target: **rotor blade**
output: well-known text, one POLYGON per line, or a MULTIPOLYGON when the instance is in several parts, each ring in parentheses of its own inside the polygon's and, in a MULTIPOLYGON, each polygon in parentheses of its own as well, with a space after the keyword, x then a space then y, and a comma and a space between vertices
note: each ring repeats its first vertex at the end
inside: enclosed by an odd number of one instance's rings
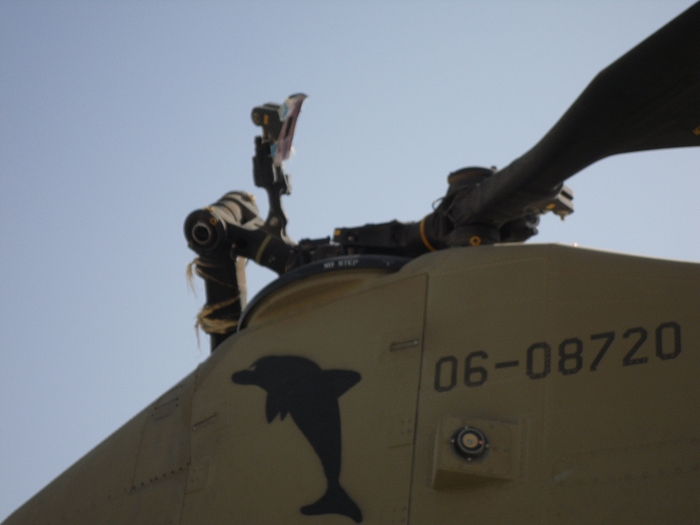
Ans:
POLYGON ((700 1, 599 73, 564 115, 536 146, 489 179, 481 183, 455 206, 451 213, 458 222, 500 225, 509 220, 522 216, 528 207, 556 193, 560 183, 596 161, 611 155, 636 151, 700 145, 700 1))

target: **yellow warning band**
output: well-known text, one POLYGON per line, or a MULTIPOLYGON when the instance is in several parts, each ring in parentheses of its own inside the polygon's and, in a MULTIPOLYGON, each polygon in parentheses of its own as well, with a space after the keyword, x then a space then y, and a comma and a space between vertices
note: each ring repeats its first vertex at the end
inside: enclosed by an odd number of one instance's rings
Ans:
POLYGON ((270 235, 267 235, 263 242, 261 244, 258 251, 257 252, 255 258, 255 262, 259 264, 260 264, 260 260, 267 245, 272 238, 270 235))
POLYGON ((436 251, 436 248, 433 247, 428 240, 426 235, 425 234, 425 228, 424 224, 427 217, 427 216, 422 219, 422 220, 419 227, 420 236, 425 246, 431 251, 436 251))

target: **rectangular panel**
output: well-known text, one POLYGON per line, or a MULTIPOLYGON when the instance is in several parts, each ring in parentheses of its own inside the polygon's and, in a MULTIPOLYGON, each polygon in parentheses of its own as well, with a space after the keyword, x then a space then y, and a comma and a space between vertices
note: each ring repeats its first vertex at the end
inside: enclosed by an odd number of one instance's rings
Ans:
POLYGON ((192 435, 192 470, 198 477, 191 481, 183 512, 183 523, 224 522, 267 524, 288 523, 308 524, 319 523, 348 525, 350 519, 369 524, 405 523, 407 519, 418 386, 421 360, 426 278, 422 275, 406 278, 396 275, 377 279, 377 286, 336 300, 317 309, 259 325, 235 336, 200 371, 194 405, 193 422, 198 429, 192 435))

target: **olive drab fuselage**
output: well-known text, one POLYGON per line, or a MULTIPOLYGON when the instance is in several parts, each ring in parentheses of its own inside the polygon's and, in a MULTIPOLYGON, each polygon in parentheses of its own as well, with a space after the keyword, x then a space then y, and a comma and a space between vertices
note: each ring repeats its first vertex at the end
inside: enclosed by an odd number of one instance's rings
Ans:
POLYGON ((241 331, 224 341, 198 369, 144 410, 8 518, 6 525, 37 523, 165 523, 180 524, 219 523, 440 524, 463 523, 692 523, 700 513, 700 387, 696 377, 700 364, 700 265, 635 257, 558 245, 502 246, 445 250, 417 258, 396 272, 342 269, 293 282, 264 298, 241 331), (474 428, 489 441, 487 450, 473 461, 455 447, 455 431, 474 428))

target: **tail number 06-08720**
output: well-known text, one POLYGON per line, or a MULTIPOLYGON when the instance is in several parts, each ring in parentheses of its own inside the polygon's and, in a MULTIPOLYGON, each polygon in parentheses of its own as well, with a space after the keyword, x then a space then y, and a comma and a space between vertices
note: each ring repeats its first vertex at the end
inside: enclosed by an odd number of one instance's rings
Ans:
MULTIPOLYGON (((558 372, 565 376, 577 374, 584 368, 584 340, 578 337, 571 337, 563 340, 555 347, 544 341, 531 344, 525 351, 524 359, 495 362, 491 370, 495 373, 501 369, 525 366, 525 374, 533 380, 546 378, 552 370, 554 358, 558 372)), ((648 363, 648 357, 642 349, 650 335, 654 340, 656 357, 662 360, 675 359, 681 352, 681 328, 678 323, 671 321, 660 324, 651 335, 646 328, 640 326, 627 329, 621 336, 626 349, 621 361, 622 367, 648 363)), ((470 387, 482 386, 489 379, 489 356, 486 351, 480 350, 469 353, 463 360, 463 370, 459 359, 451 355, 442 357, 435 363, 434 389, 438 392, 446 392, 455 387, 459 381, 470 387)), ((589 371, 594 372, 598 369, 617 336, 615 331, 591 334, 586 345, 592 348, 589 371)))

